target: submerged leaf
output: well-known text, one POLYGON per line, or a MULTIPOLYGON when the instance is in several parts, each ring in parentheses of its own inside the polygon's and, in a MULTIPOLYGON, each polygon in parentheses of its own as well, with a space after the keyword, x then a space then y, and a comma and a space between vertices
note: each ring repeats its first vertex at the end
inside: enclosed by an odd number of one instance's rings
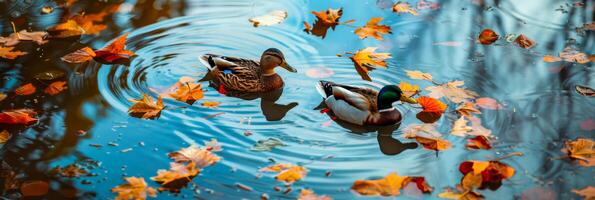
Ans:
POLYGON ((535 46, 535 41, 532 40, 525 36, 526 35, 521 34, 515 39, 515 43, 516 43, 521 47, 527 49, 529 49, 535 46))
POLYGON ((248 19, 250 20, 248 21, 252 23, 254 27, 263 26, 269 26, 282 23, 287 17, 288 16, 286 11, 278 10, 274 10, 276 11, 272 11, 265 15, 252 18, 248 19))
POLYGON ((38 180, 34 180, 32 181, 27 181, 21 184, 20 190, 21 192, 24 197, 36 197, 43 196, 47 194, 49 190, 49 183, 45 181, 38 180))
POLYGON ((412 79, 425 80, 429 81, 433 81, 433 78, 431 74, 422 72, 420 71, 414 70, 416 71, 405 70, 405 73, 406 71, 408 77, 412 79))
POLYGON ((376 53, 375 51, 378 47, 368 47, 358 51, 352 56, 349 58, 352 60, 357 71, 364 80, 372 81, 368 74, 370 70, 372 70, 377 67, 387 68, 386 59, 392 58, 390 53, 376 53))
POLYGON ((477 98, 475 101, 478 106, 486 109, 495 110, 499 110, 504 108, 504 106, 499 103, 498 102, 498 101, 492 98, 487 97, 483 97, 481 98, 477 98))
POLYGON ((138 200, 143 200, 147 198, 147 196, 156 197, 157 191, 153 188, 148 186, 143 177, 126 177, 125 179, 127 183, 115 187, 110 190, 114 193, 119 193, 115 200, 127 200, 131 199, 138 200))
POLYGON ((364 27, 359 27, 361 28, 356 29, 354 33, 360 37, 360 39, 364 39, 368 37, 373 37, 378 40, 383 40, 381 33, 382 34, 392 34, 390 26, 385 25, 381 25, 377 24, 384 18, 380 17, 375 17, 370 19, 364 27))

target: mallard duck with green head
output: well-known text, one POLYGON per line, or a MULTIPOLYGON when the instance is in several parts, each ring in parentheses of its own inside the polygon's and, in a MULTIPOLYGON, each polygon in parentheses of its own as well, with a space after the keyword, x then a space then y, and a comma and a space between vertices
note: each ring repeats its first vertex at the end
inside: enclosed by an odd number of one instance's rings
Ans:
POLYGON ((291 72, 296 72, 298 71, 287 63, 283 54, 281 51, 275 48, 270 48, 263 52, 261 56, 260 61, 256 61, 248 59, 209 54, 202 56, 200 60, 208 67, 210 75, 215 78, 218 83, 226 89, 242 92, 268 92, 282 88, 284 84, 283 79, 275 72, 275 68, 281 67, 291 72))
POLYGON ((346 85, 339 84, 327 81, 320 81, 317 85, 317 90, 323 97, 326 105, 338 119, 351 123, 359 125, 366 125, 379 126, 392 125, 400 122, 402 118, 401 113, 392 104, 398 101, 410 103, 416 103, 416 100, 404 95, 401 89, 395 85, 388 85, 383 87, 380 91, 370 88, 346 85))

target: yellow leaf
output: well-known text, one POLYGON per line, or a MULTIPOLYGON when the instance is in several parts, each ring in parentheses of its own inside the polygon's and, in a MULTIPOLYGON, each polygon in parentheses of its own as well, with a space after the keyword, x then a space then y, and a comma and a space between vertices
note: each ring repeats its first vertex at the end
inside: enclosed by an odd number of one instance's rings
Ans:
POLYGON ((399 85, 399 87, 403 92, 405 96, 410 97, 414 96, 420 92, 421 92, 420 87, 421 86, 411 84, 407 82, 401 81, 399 85))
POLYGON ((181 163, 171 162, 169 170, 165 170, 161 169, 157 172, 157 176, 151 177, 151 180, 155 181, 159 183, 164 186, 168 185, 168 184, 178 180, 188 181, 195 177, 199 172, 200 174, 200 169, 196 168, 196 165, 193 161, 186 165, 181 163))
POLYGON ((307 169, 305 167, 299 166, 294 166, 281 172, 274 178, 278 181, 283 181, 288 183, 292 183, 300 180, 304 177, 305 177, 307 173, 307 169))
POLYGON ((275 10, 265 15, 252 18, 249 19, 249 22, 253 23, 254 28, 255 27, 262 26, 269 26, 282 23, 287 17, 288 16, 286 11, 279 10, 275 10))
POLYGON ((280 172, 287 169, 294 167, 296 165, 294 165, 290 163, 279 163, 274 165, 273 165, 259 169, 259 171, 264 172, 280 172))
POLYGON ((590 139, 582 138, 578 138, 577 140, 571 141, 566 142, 566 146, 564 150, 564 151, 568 153, 568 155, 570 158, 579 160, 580 165, 588 167, 595 166, 595 141, 594 141, 590 139))
POLYGON ((373 37, 378 40, 383 40, 383 38, 381 34, 391 34, 391 29, 389 26, 385 25, 381 25, 377 24, 384 18, 380 17, 375 17, 370 19, 364 27, 359 27, 361 28, 356 29, 354 33, 356 34, 362 39, 369 37, 373 37))
POLYGON ((357 71, 364 80, 372 81, 368 74, 369 71, 375 69, 373 68, 379 67, 386 68, 387 66, 386 59, 392 58, 390 53, 375 53, 376 47, 368 47, 358 51, 350 58, 352 60, 357 71))
POLYGON ((485 198, 480 194, 478 193, 473 191, 459 192, 454 191, 451 189, 446 189, 445 191, 439 194, 438 193, 438 197, 447 199, 464 200, 482 200, 485 198))
POLYGON ((153 188, 148 186, 143 177, 139 177, 141 178, 135 177, 126 177, 125 179, 127 183, 120 185, 111 189, 113 193, 119 193, 115 200, 127 200, 131 199, 138 200, 143 200, 147 198, 147 196, 156 197, 157 191, 153 188))
POLYGON ((143 94, 143 98, 138 100, 134 99, 129 101, 135 103, 129 108, 128 113, 131 115, 137 117, 139 116, 144 119, 149 119, 158 117, 163 109, 165 108, 163 101, 161 97, 158 97, 157 102, 154 101, 149 95, 145 94, 143 94))
POLYGON ((409 3, 405 2, 402 2, 398 1, 400 2, 395 3, 392 8, 393 12, 400 14, 401 13, 409 13, 413 15, 418 15, 417 11, 411 7, 409 3))
POLYGON ((206 101, 202 103, 202 106, 208 108, 215 108, 219 106, 220 104, 220 102, 210 101, 206 101))
POLYGON ((431 92, 427 95, 437 99, 444 97, 451 101, 455 103, 459 103, 466 102, 479 96, 478 94, 472 91, 470 91, 460 87, 464 85, 464 81, 452 81, 447 83, 435 86, 430 86, 425 89, 431 92))

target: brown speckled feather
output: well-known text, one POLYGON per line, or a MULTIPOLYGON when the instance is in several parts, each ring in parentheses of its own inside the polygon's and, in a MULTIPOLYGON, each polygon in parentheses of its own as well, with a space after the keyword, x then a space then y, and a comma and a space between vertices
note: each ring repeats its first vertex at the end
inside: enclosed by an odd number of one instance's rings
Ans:
POLYGON ((259 63, 253 60, 208 54, 203 57, 212 68, 210 73, 216 78, 219 83, 224 85, 226 89, 249 92, 265 92, 280 88, 283 86, 283 82, 280 76, 276 74, 268 76, 262 76, 262 70, 259 63), (208 61, 210 56, 212 60, 208 61))

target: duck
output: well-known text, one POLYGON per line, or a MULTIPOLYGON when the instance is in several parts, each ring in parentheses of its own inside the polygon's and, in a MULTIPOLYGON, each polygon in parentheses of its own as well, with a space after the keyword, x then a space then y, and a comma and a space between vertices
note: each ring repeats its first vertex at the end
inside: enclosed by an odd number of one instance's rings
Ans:
POLYGON ((401 122, 402 118, 402 113, 392 105, 395 102, 400 101, 413 104, 418 103, 415 99, 405 96, 400 88, 395 85, 387 85, 382 87, 380 91, 371 88, 347 85, 340 84, 328 81, 319 81, 316 88, 323 98, 324 103, 334 116, 343 121, 358 125, 367 126, 382 126, 393 125, 401 122))
POLYGON ((206 54, 201 56, 200 60, 208 69, 211 76, 218 82, 219 86, 225 89, 240 92, 258 93, 263 92, 269 92, 283 88, 284 84, 282 77, 275 72, 275 68, 280 67, 296 74, 297 70, 288 64, 282 51, 276 48, 269 48, 263 52, 259 61, 249 59, 232 57, 210 54, 206 54))

